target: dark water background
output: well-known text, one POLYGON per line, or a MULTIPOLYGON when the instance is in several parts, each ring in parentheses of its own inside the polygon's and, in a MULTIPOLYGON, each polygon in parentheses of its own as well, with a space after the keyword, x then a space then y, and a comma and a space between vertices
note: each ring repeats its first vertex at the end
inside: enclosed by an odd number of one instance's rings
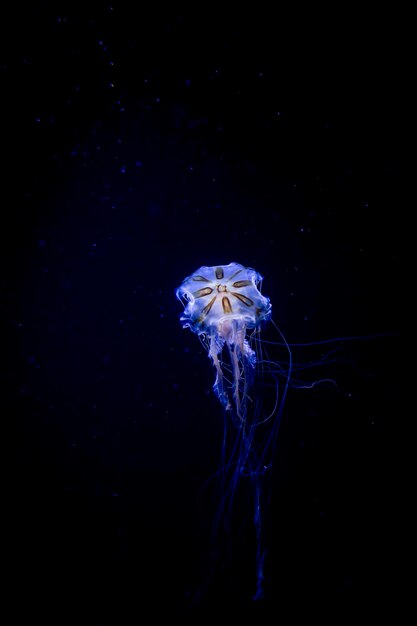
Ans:
MULTIPOLYGON (((13 427, 13 437, 2 444, 12 455, 6 479, 13 496, 5 514, 11 522, 12 559, 8 569, 17 613, 61 624, 75 616, 89 624, 138 624, 149 608, 152 616, 279 617, 285 610, 320 615, 332 609, 335 618, 361 603, 384 610, 391 597, 395 543, 391 532, 395 506, 392 466, 399 397, 399 336, 337 342, 342 361, 325 371, 338 385, 289 393, 276 453, 268 595, 262 603, 250 602, 253 572, 250 545, 241 539, 234 564, 195 608, 191 600, 200 578, 204 579, 210 525, 204 485, 219 463, 223 416, 212 391, 212 368, 197 338, 180 327, 175 287, 199 266, 237 262, 256 268, 264 277, 263 292, 271 298, 275 320, 290 343, 399 332, 399 238, 402 210, 396 203, 403 178, 395 146, 397 128, 373 100, 372 79, 385 68, 384 58, 375 68, 366 53, 369 32, 355 21, 346 32, 335 18, 331 28, 311 26, 278 11, 281 18, 248 10, 229 16, 209 7, 182 14, 159 7, 150 12, 126 3, 41 3, 26 3, 2 15, 2 31, 3 243, 3 423, 13 427), (376 146, 374 127, 382 129, 376 146)), ((304 364, 323 351, 298 347, 293 355, 304 364)))

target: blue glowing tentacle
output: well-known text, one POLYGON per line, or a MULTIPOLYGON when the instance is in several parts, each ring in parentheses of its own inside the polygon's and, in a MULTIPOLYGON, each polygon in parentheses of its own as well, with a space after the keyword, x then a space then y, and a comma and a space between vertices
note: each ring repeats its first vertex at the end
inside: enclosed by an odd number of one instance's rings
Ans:
POLYGON ((236 413, 241 423, 243 423, 245 418, 245 408, 242 404, 240 392, 240 380, 241 382, 240 364, 237 352, 237 346, 234 344, 228 344, 233 374, 233 396, 236 413))
POLYGON ((256 591, 253 597, 254 601, 261 599, 264 595, 264 566, 266 551, 263 546, 263 541, 262 532, 263 526, 261 504, 261 488, 259 478, 255 477, 254 512, 254 521, 257 545, 256 562, 256 576, 257 582, 256 591))
POLYGON ((214 392, 226 410, 230 410, 231 408, 229 397, 224 386, 224 377, 218 354, 221 353, 224 343, 225 342, 220 340, 219 336, 212 336, 210 339, 209 355, 211 358, 216 371, 216 378, 213 387, 214 392))

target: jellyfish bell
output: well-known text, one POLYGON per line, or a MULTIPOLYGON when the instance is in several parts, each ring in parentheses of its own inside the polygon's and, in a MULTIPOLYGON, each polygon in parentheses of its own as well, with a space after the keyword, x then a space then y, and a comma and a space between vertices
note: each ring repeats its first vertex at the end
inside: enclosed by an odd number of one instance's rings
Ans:
POLYGON ((185 279, 177 290, 177 297, 186 305, 181 319, 184 323, 184 327, 190 327, 192 331, 198 333, 216 334, 224 321, 239 320, 248 328, 255 328, 263 321, 271 318, 271 307, 270 300, 261 294, 260 289, 262 277, 258 272, 251 268, 247 268, 237 263, 232 263, 224 266, 202 267, 185 279))

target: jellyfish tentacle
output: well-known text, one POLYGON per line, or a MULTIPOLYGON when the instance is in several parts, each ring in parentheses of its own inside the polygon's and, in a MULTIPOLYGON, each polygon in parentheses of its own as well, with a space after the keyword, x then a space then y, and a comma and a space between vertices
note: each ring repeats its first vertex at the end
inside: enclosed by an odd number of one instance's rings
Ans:
POLYGON ((240 372, 240 362, 237 351, 237 344, 228 344, 229 352, 232 366, 233 376, 233 393, 234 405, 237 416, 242 424, 244 423, 245 419, 245 413, 244 406, 241 399, 240 392, 241 373, 240 372))
POLYGON ((220 342, 214 335, 210 339, 209 357, 211 357, 216 373, 215 384, 214 382, 213 388, 216 395, 226 410, 230 410, 231 408, 230 401, 227 392, 225 391, 224 376, 219 356, 223 348, 224 341, 220 342))

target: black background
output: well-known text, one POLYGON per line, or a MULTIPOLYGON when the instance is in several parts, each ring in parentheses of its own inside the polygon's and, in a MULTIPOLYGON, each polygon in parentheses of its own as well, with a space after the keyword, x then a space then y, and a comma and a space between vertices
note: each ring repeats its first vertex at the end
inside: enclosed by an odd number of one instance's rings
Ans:
MULTIPOLYGON (((7 511, 12 531, 10 574, 16 613, 61 623, 75 615, 91 624, 137 624, 149 608, 154 616, 279 616, 285 611, 320 615, 332 610, 335 617, 360 604, 384 610, 392 595, 393 459, 398 396, 399 236, 402 221, 397 199, 403 178, 395 146, 401 125, 385 97, 394 87, 375 92, 375 78, 391 76, 388 54, 369 55, 371 29, 356 15, 293 15, 242 9, 229 15, 210 6, 180 14, 159 6, 153 12, 129 3, 21 3, 2 16, 2 127, 3 175, 2 280, 4 323, 3 424, 13 426, 13 454, 7 478, 13 496, 7 511), (325 371, 337 385, 290 391, 276 452, 272 531, 266 599, 251 603, 252 569, 250 549, 243 541, 227 579, 219 578, 198 605, 193 597, 205 575, 210 525, 204 484, 219 464, 223 415, 213 393, 211 364, 196 337, 181 328, 175 288, 201 265, 227 264, 234 261, 256 268, 264 277, 263 292, 272 299, 274 317, 290 344, 359 336, 360 340, 335 341, 341 361, 325 371)), ((327 350, 294 347, 294 358, 303 364, 327 350)))

